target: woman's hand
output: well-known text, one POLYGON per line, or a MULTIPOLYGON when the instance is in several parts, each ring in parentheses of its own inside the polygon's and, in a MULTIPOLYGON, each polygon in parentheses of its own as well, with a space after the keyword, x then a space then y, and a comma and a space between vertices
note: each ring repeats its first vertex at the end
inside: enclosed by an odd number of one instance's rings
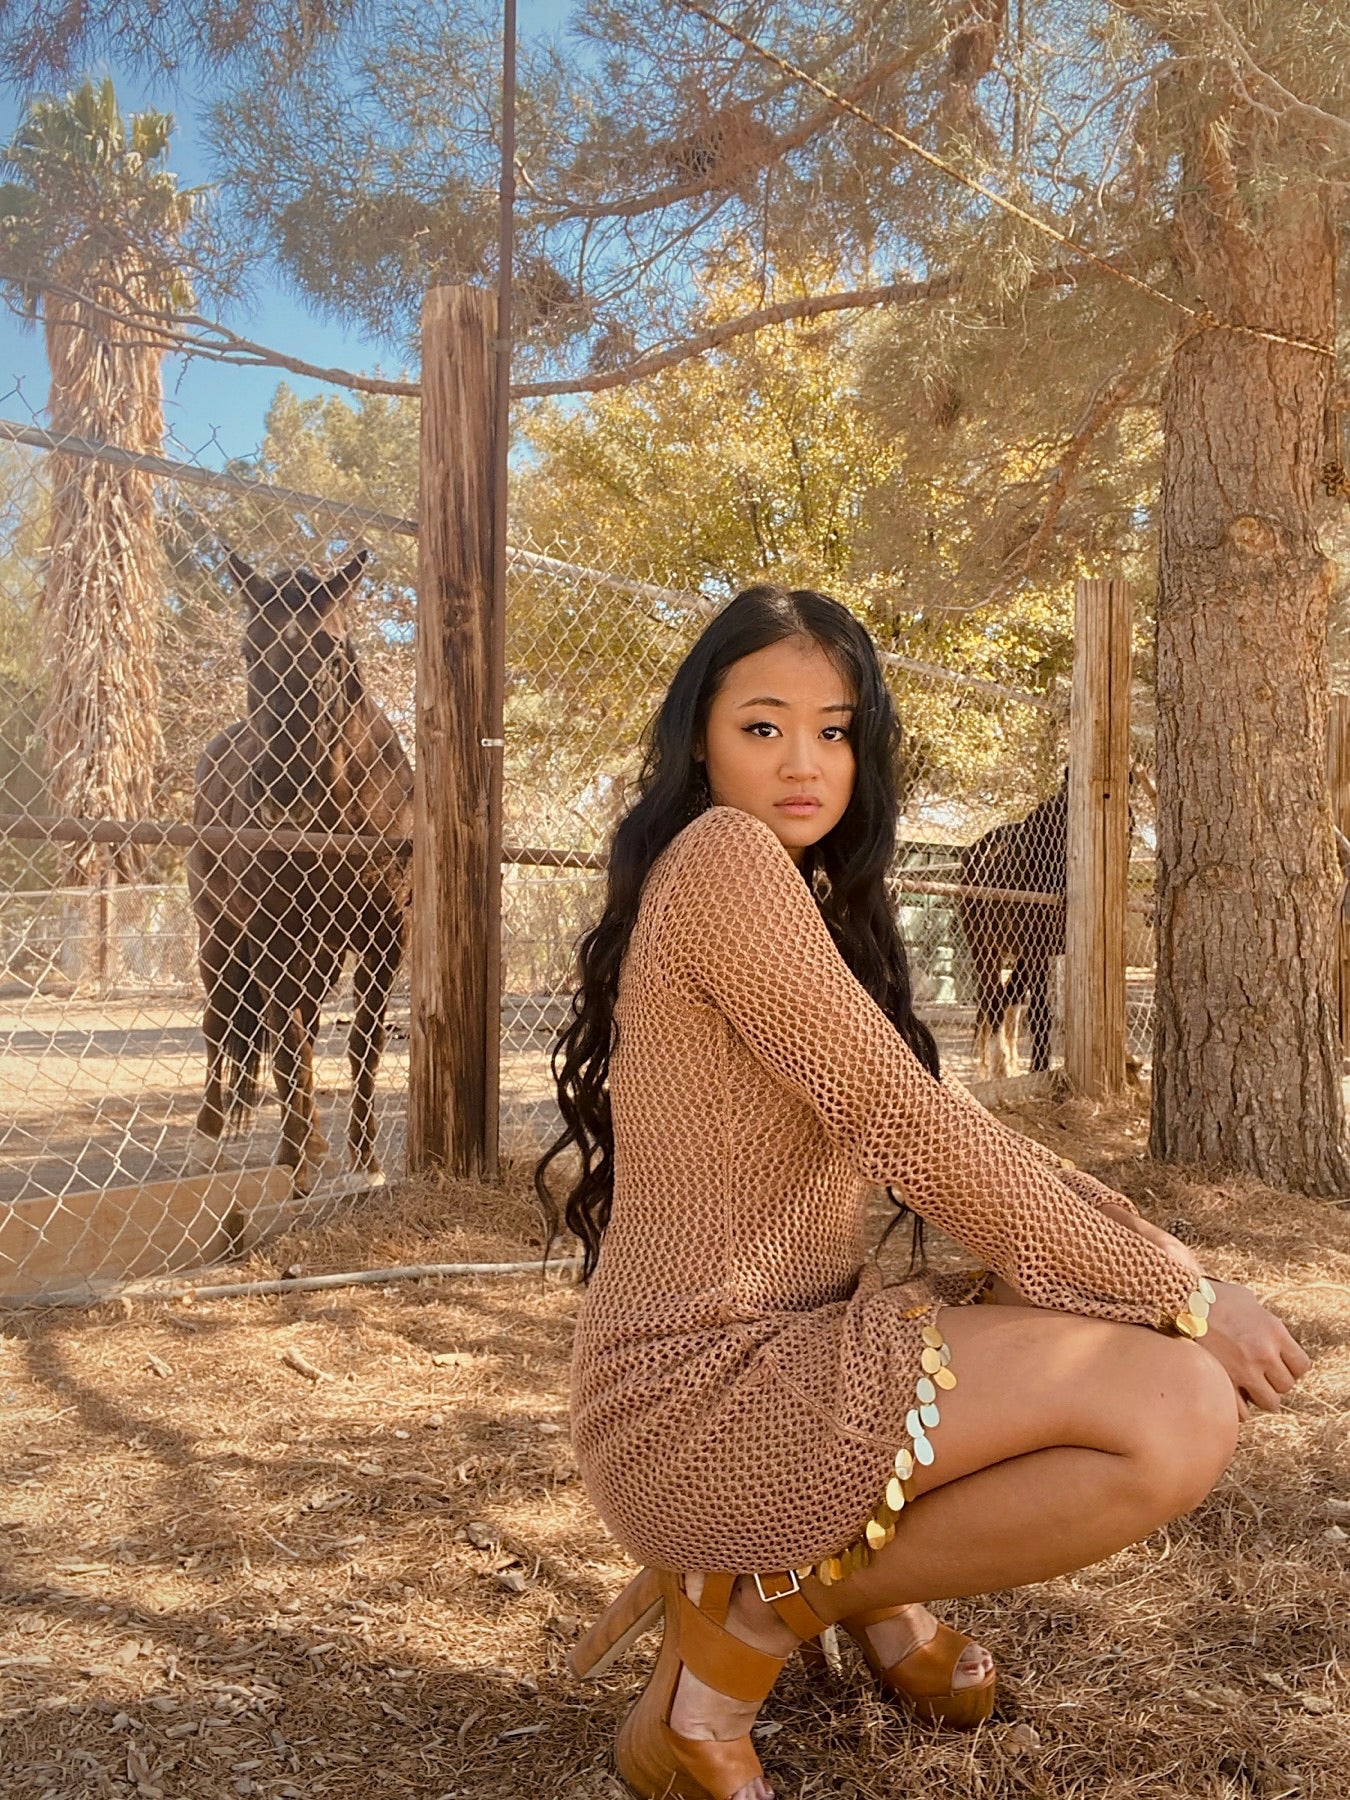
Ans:
POLYGON ((1198 1342, 1219 1360, 1232 1381, 1238 1400, 1239 1418, 1247 1419, 1252 1405, 1269 1412, 1280 1411, 1282 1398, 1311 1367, 1311 1360, 1278 1317, 1269 1311, 1250 1290, 1240 1284, 1212 1281, 1216 1297, 1210 1308, 1207 1334, 1198 1342))
POLYGON ((1204 1273, 1196 1254, 1176 1237, 1141 1216, 1103 1201, 1098 1209, 1120 1224, 1156 1245, 1197 1275, 1204 1273))

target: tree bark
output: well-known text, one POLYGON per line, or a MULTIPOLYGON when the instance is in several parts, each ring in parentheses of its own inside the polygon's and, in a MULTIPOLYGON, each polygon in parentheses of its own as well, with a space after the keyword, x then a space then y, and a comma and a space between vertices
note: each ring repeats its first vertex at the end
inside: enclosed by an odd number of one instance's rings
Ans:
MULTIPOLYGON (((153 474, 88 458, 54 454, 48 463, 52 487, 50 541, 43 598, 44 649, 52 677, 43 716, 49 811, 87 818, 146 819, 152 815, 155 777, 163 754, 158 661, 163 591, 153 474)), ((162 352, 139 341, 139 327, 115 315, 122 287, 148 308, 143 272, 132 257, 108 261, 100 281, 81 277, 107 312, 57 294, 44 296, 44 323, 50 373, 49 413, 53 432, 88 437, 132 452, 163 451, 162 352)), ((71 851, 63 879, 71 886, 97 886, 112 869, 121 880, 136 881, 146 860, 141 847, 125 842, 113 848, 88 842, 71 851)))
MULTIPOLYGON (((1157 646, 1158 726, 1157 980, 1150 1149, 1160 1159, 1227 1167, 1283 1189, 1324 1194, 1350 1191, 1333 980, 1339 885, 1326 776, 1328 565, 1312 524, 1324 404, 1334 367, 1328 357, 1209 327, 1185 338, 1176 353, 1165 396, 1157 646)), ((1199 135, 1174 223, 1175 249, 1185 287, 1221 318, 1328 344, 1334 341, 1334 235, 1325 198, 1311 183, 1250 203, 1242 198, 1217 130, 1199 135)))

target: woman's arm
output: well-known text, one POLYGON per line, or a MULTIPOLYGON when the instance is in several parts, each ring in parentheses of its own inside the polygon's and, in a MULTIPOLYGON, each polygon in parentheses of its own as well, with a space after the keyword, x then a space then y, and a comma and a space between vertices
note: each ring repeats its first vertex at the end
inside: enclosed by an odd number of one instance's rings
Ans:
POLYGON ((988 1111, 959 1078, 950 1073, 943 1073, 943 1083, 964 1106, 983 1115, 1010 1139, 1053 1168, 1060 1181, 1088 1202, 1115 1215, 1122 1212, 1138 1217, 1133 1203, 1046 1146, 1007 1125, 988 1111))
POLYGON ((955 1237, 1035 1304, 1166 1328, 1185 1310, 1194 1286, 1190 1269, 1077 1194, 1036 1154, 979 1108, 965 1106, 924 1068, 842 959, 804 880, 769 827, 737 809, 715 806, 678 838, 659 895, 654 939, 657 968, 673 992, 721 1012, 760 1060, 809 1101, 829 1138, 866 1180, 900 1187, 912 1208, 955 1237))
POLYGON ((968 1108, 981 1112, 1011 1139, 1051 1166, 1057 1178, 1088 1203, 1164 1251, 1197 1275, 1203 1272, 1195 1253, 1179 1239, 1142 1217, 1132 1201, 1049 1148, 1007 1126, 987 1110, 955 1075, 943 1074, 943 1084, 968 1108))

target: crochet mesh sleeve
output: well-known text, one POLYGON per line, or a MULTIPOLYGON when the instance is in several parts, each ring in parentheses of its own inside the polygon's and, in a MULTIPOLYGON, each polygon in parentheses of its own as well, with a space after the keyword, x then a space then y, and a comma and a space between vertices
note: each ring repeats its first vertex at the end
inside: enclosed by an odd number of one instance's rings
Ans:
POLYGON ((990 1113, 954 1074, 943 1073, 943 1084, 960 1102, 989 1120, 1013 1142, 1050 1166, 1063 1184, 1097 1207, 1107 1204, 1139 1217, 1138 1209, 1129 1198, 1058 1156, 1052 1149, 1021 1133, 1017 1132, 990 1113))
POLYGON ((1184 1308, 1193 1283, 1191 1273, 1174 1259, 1104 1213, 1057 1177, 1040 1151, 932 1078, 844 961, 805 882, 770 827, 738 809, 718 805, 701 814, 672 844, 655 915, 653 947, 657 976, 685 1000, 717 1009, 758 1058, 808 1102, 833 1145, 866 1180, 900 1188, 911 1207, 973 1252, 1036 1305, 1162 1328, 1184 1308))

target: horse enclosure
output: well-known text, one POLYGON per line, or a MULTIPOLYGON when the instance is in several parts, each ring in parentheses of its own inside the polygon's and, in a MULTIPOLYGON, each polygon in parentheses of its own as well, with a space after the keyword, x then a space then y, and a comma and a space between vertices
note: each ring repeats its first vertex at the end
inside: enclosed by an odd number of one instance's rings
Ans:
MULTIPOLYGON (((0 560, 0 1300, 78 1300, 216 1265, 411 1168, 477 1175, 541 1147, 557 1129, 548 1056, 571 999, 574 944, 603 903, 603 848, 638 774, 641 734, 673 670, 720 599, 581 561, 569 545, 510 534, 504 618, 493 619, 491 307, 467 290, 434 290, 427 304, 418 518, 282 485, 251 469, 207 467, 175 444, 156 457, 2 420, 5 530, 0 560), (154 783, 133 817, 71 778, 102 755, 55 700, 55 587, 79 593, 76 553, 116 588, 115 548, 73 544, 84 495, 96 485, 121 487, 152 522, 159 625, 149 703, 154 783), (494 663, 503 727, 492 726, 494 663), (211 744, 205 788, 194 772, 211 744)), ((1086 1092, 1113 1092, 1148 1064, 1152 973, 1149 728, 1129 718, 1130 606, 1123 583, 1079 583, 1074 678, 1024 692, 963 670, 885 654, 910 751, 892 892, 912 960, 916 998, 950 1065, 974 1082, 1039 1081, 1061 1064, 1086 1092)))

